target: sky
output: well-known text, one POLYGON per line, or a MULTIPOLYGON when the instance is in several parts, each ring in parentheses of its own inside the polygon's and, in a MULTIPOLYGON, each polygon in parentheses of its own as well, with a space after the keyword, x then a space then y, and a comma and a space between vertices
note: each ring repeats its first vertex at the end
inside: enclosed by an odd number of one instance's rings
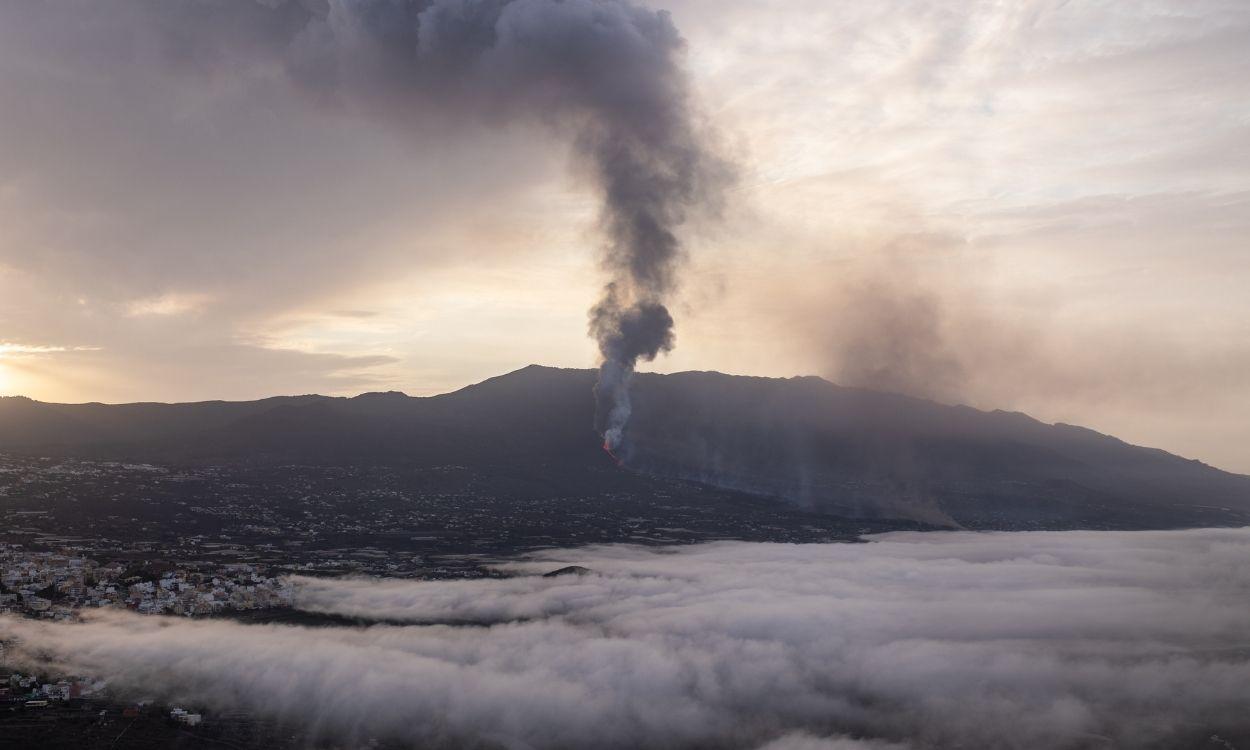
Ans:
MULTIPOLYGON (((925 0, 669 0, 661 4, 686 40, 683 65, 706 140, 737 174, 716 213, 688 220, 675 305, 676 348, 649 366, 662 372, 698 369, 775 376, 819 374, 832 380, 1083 425, 1239 472, 1250 468, 1250 75, 1250 7, 1240 0, 944 2, 925 0)), ((599 363, 586 316, 605 282, 598 201, 560 132, 531 119, 455 116, 426 102, 393 117, 378 96, 357 107, 328 102, 253 51, 267 39, 261 30, 215 24, 213 1, 181 16, 147 0, 62 1, 0 6, 0 267, 0 392, 56 401, 241 399, 310 392, 344 395, 391 388, 416 395, 443 392, 532 363, 589 368, 599 363)))
POLYGON ((332 742, 358 746, 370 738, 434 747, 561 748, 714 747, 777 750, 902 750, 940 747, 1053 748, 1096 747, 1171 748, 1240 744, 1250 726, 1244 705, 1250 670, 1244 627, 1250 614, 1250 529, 1200 529, 1156 532, 912 532, 869 537, 869 543, 804 545, 727 542, 671 547, 597 546, 545 551, 498 566, 514 576, 468 580, 289 578, 298 610, 357 618, 370 626, 246 624, 223 618, 156 618, 121 610, 85 610, 80 621, 52 622, 0 616, 0 633, 19 639, 7 656, 19 669, 103 677, 113 693, 278 719, 332 742), (539 576, 569 563, 586 567, 586 575, 539 576))

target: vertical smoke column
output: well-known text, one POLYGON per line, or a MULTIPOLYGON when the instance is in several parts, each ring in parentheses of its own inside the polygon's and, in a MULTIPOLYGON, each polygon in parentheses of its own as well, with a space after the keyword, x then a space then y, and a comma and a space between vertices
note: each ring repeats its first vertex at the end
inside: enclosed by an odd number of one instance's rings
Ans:
POLYGON ((630 381, 638 360, 649 361, 674 347, 674 321, 665 303, 676 287, 676 270, 682 253, 677 231, 691 211, 714 205, 730 174, 726 164, 708 148, 693 117, 686 81, 679 59, 683 43, 665 13, 655 14, 657 32, 650 49, 644 52, 631 95, 615 101, 600 123, 579 138, 579 149, 595 167, 595 175, 603 193, 602 225, 608 237, 604 264, 611 276, 599 302, 590 310, 590 331, 597 341, 603 359, 596 389, 596 428, 604 438, 604 449, 620 458, 631 410, 630 381))
POLYGON ((590 314, 590 334, 597 340, 603 361, 596 393, 596 425, 609 451, 620 450, 630 413, 629 382, 638 360, 650 360, 674 345, 673 320, 665 304, 673 292, 681 248, 677 230, 693 212, 716 204, 731 171, 707 144, 706 135, 694 115, 682 61, 684 42, 667 13, 623 0, 331 0, 330 30, 339 43, 335 70, 359 66, 361 60, 382 61, 381 70, 366 70, 351 77, 367 89, 394 81, 430 94, 440 113, 469 110, 489 118, 534 118, 571 142, 577 165, 602 196, 601 225, 607 239, 603 264, 611 279, 590 314), (363 33, 373 54, 344 56, 363 33))
POLYGON ((673 320, 667 309, 659 300, 660 293, 634 293, 624 295, 615 281, 607 286, 604 297, 591 311, 591 330, 598 340, 603 360, 595 389, 596 405, 596 427, 604 437, 604 449, 617 459, 624 440, 624 429, 631 415, 630 382, 636 363, 640 358, 650 362, 657 354, 670 350, 674 343, 673 320))
POLYGON ((116 29, 118 16, 126 18, 127 37, 115 41, 124 47, 145 33, 153 36, 170 74, 231 79, 241 87, 278 73, 319 107, 339 107, 405 128, 421 120, 458 129, 469 120, 505 127, 519 121, 539 124, 571 144, 576 166, 602 197, 601 224, 606 237, 604 265, 611 279, 590 314, 590 332, 598 342, 603 361, 597 392, 596 424, 609 450, 620 449, 630 412, 629 381, 638 360, 649 360, 674 346, 673 320, 665 304, 673 294, 680 247, 677 231, 691 214, 716 202, 730 171, 709 147, 693 112, 682 62, 684 42, 667 13, 626 0, 114 0, 108 4, 78 3, 60 11, 75 28, 116 29))

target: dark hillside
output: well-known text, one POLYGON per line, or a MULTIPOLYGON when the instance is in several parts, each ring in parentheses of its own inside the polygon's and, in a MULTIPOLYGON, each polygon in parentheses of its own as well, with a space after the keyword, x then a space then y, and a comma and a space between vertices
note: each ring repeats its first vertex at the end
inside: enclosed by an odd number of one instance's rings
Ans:
POLYGON ((215 463, 344 465, 465 466, 488 475, 501 493, 590 492, 643 487, 645 474, 685 479, 777 498, 813 510, 857 517, 892 517, 985 528, 1157 527, 1250 523, 1250 479, 1074 426, 1045 424, 1023 414, 949 406, 901 395, 840 387, 818 378, 767 379, 698 372, 639 376, 634 383, 635 410, 621 458, 631 471, 620 471, 602 451, 592 426, 594 371, 530 367, 447 394, 419 399, 399 393, 371 393, 352 398, 309 396, 272 398, 253 402, 207 402, 187 404, 59 405, 14 398, 0 399, 0 450, 16 453, 202 465, 215 463))

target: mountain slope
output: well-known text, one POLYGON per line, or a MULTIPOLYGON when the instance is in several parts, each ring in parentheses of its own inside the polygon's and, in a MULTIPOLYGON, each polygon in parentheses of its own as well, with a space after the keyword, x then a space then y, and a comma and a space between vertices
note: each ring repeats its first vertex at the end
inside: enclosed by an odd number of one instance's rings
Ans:
POLYGON ((1134 446, 1084 428, 1045 424, 1022 414, 948 406, 905 396, 835 386, 818 378, 773 379, 732 377, 714 373, 684 373, 668 376, 641 376, 637 384, 628 463, 643 470, 695 479, 727 487, 782 496, 804 505, 849 515, 888 515, 990 528, 1151 525, 1156 526, 1246 522, 1250 517, 1250 477, 1235 475, 1158 450, 1134 446))
POLYGON ((629 486, 645 473, 680 478, 776 497, 816 510, 850 516, 903 518, 980 528, 1157 527, 1250 523, 1250 479, 1153 449, 1137 447, 1080 427, 1044 424, 1020 413, 978 411, 892 394, 840 387, 817 378, 768 379, 695 372, 638 376, 634 384, 635 409, 621 458, 631 472, 618 470, 599 447, 592 425, 594 371, 529 367, 444 395, 420 399, 390 392, 349 398, 301 396, 232 403, 84 405, 45 404, 18 398, 0 399, 0 451, 163 462, 373 463, 412 466, 466 465, 494 478, 500 492, 567 492, 629 486))

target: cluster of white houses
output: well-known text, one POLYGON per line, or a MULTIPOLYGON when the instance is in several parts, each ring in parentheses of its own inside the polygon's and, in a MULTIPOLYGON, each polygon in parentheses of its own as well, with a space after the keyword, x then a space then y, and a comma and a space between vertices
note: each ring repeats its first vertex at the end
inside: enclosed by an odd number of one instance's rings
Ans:
POLYGON ((159 574, 135 575, 120 563, 99 564, 92 560, 69 553, 27 551, 16 545, 0 545, 0 611, 54 619, 69 619, 77 609, 93 607, 125 607, 144 614, 207 615, 231 609, 254 609, 289 605, 291 592, 279 578, 263 576, 250 563, 224 564, 206 572, 181 568, 170 569, 159 574))

